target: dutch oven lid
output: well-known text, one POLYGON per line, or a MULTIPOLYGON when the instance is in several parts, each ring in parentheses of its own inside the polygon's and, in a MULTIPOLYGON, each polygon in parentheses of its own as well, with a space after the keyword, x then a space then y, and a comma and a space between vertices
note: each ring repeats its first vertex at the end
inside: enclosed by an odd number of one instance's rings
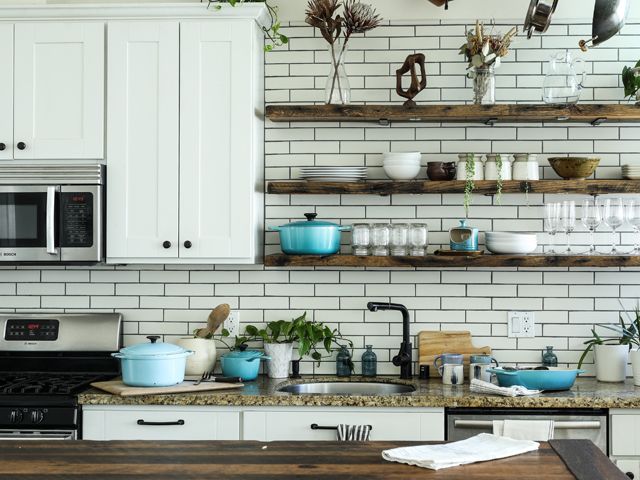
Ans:
POLYGON ((149 357, 164 356, 182 354, 188 352, 183 348, 174 344, 159 342, 156 341, 162 337, 159 336, 147 336, 151 343, 143 343, 130 346, 120 350, 121 354, 128 357, 149 357))
POLYGON ((326 221, 316 220, 317 214, 315 213, 307 213, 303 215, 308 219, 305 221, 299 221, 290 223, 284 226, 288 228, 298 228, 321 227, 325 227, 329 226, 334 227, 340 227, 340 225, 330 222, 326 221))

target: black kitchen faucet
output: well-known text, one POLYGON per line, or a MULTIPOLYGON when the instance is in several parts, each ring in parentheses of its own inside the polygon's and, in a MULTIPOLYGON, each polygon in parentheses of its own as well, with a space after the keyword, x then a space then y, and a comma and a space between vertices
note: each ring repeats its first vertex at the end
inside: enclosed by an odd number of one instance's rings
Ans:
POLYGON ((367 307, 370 311, 375 312, 379 310, 391 310, 401 312, 403 317, 403 340, 401 344, 399 353, 392 360, 393 364, 400 367, 400 379, 412 379, 412 345, 410 341, 410 318, 408 310, 404 305, 391 303, 386 303, 368 302, 367 307))

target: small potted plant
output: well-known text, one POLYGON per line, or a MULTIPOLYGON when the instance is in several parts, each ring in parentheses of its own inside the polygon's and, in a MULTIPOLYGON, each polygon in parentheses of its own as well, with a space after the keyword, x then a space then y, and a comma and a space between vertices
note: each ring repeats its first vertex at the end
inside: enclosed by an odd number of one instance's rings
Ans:
POLYGON ((640 103, 640 62, 639 60, 633 69, 627 66, 623 67, 622 77, 625 93, 625 98, 633 99, 634 95, 636 101, 640 103))

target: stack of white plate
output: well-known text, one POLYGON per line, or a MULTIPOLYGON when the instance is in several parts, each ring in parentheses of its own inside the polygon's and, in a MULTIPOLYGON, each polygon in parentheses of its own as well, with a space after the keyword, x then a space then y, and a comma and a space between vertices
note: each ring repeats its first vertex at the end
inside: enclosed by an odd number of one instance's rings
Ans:
POLYGON ((637 165, 623 165, 622 168, 622 172, 623 178, 627 179, 636 180, 640 180, 640 165, 636 166, 637 165))
POLYGON ((353 182, 366 180, 367 176, 367 167, 328 167, 302 167, 300 170, 300 178, 308 181, 329 182, 353 182))
POLYGON ((420 172, 422 156, 420 152, 390 152, 383 154, 383 168, 387 176, 394 180, 411 180, 416 178, 420 172))
POLYGON ((486 232, 485 236, 486 240, 486 249, 495 254, 509 254, 513 255, 533 253, 537 247, 537 235, 534 233, 508 232, 486 232))

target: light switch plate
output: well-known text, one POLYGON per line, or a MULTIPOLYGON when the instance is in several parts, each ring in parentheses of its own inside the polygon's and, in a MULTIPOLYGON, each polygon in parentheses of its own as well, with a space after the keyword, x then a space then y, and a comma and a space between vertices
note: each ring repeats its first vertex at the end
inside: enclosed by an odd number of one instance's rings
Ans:
POLYGON ((240 321, 240 311, 231 311, 228 318, 224 321, 223 325, 223 329, 228 330, 231 338, 234 338, 239 335, 240 321))
POLYGON ((531 338, 535 337, 535 323, 534 312, 508 312, 508 337, 513 338, 531 338))

